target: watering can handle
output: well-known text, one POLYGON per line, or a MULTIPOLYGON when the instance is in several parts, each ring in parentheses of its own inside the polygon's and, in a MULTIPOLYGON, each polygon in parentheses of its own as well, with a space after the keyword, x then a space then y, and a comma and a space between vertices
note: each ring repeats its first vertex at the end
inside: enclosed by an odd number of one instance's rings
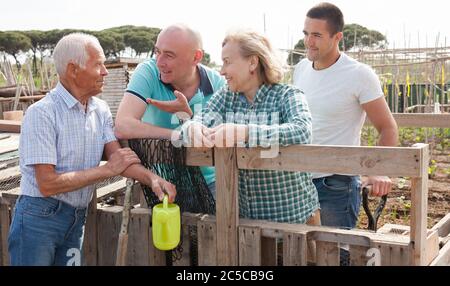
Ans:
POLYGON ((169 195, 165 194, 163 200, 163 208, 166 209, 168 208, 168 196, 169 195))
POLYGON ((379 217, 381 214, 386 204, 387 199, 387 195, 383 195, 380 199, 379 203, 373 214, 370 210, 368 202, 368 198, 370 194, 371 188, 365 187, 363 188, 362 189, 362 202, 364 210, 368 218, 368 229, 371 230, 376 231, 377 229, 377 224, 379 217))

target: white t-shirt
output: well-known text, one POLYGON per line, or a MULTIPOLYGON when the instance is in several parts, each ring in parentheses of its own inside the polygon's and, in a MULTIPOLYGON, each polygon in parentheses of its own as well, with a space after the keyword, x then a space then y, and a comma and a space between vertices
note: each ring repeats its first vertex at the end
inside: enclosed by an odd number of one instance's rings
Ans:
MULTIPOLYGON (((380 97, 384 96, 381 87, 378 77, 370 67, 355 60, 341 52, 339 60, 328 68, 321 70, 315 70, 311 61, 305 58, 296 65, 293 76, 293 84, 301 89, 305 94, 312 117, 312 125, 313 129, 312 140, 312 144, 327 145, 339 145, 360 146, 361 129, 365 121, 366 113, 360 105, 374 100, 380 97)), ((332 174, 313 174, 314 179, 332 174)))

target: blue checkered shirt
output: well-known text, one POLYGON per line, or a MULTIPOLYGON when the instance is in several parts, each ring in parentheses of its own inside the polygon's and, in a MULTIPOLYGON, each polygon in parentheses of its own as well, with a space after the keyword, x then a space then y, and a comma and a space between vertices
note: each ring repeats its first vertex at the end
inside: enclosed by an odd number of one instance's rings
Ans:
MULTIPOLYGON (((230 92, 226 86, 214 94, 203 111, 195 116, 191 122, 187 122, 183 127, 183 134, 186 134, 185 129, 194 121, 200 122, 209 127, 216 126, 222 123, 230 123, 245 124, 249 126, 249 146, 267 146, 267 144, 277 144, 284 146, 295 144, 306 144, 311 143, 311 116, 303 92, 290 85, 276 84, 267 86, 263 85, 257 92, 252 103, 248 102, 243 94, 230 92)), ((248 218, 270 220, 279 222, 304 223, 319 207, 318 195, 310 173, 266 170, 239 170, 239 200, 240 216, 248 218)), ((183 142, 190 139, 183 138, 183 142)))
MULTIPOLYGON (((98 166, 101 160, 105 144, 116 140, 113 131, 113 120, 108 105, 103 100, 93 97, 89 99, 86 112, 82 104, 77 100, 64 88, 62 84, 58 83, 55 89, 51 90, 45 97, 27 109, 22 125, 19 148, 20 160, 20 168, 22 176, 20 187, 21 194, 36 197, 42 197, 36 181, 34 164, 48 164, 55 165, 55 172, 61 173, 84 170, 98 166)), ((58 194, 52 197, 76 207, 87 207, 92 197, 94 186, 92 185, 70 192, 58 194)))

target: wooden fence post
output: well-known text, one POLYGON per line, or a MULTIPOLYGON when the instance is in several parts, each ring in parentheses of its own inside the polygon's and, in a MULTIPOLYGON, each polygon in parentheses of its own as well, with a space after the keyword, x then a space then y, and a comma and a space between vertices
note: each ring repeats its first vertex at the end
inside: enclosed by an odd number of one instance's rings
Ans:
POLYGON ((411 227, 410 236, 410 241, 411 253, 410 257, 412 265, 423 266, 426 264, 427 238, 427 213, 428 191, 428 176, 429 154, 429 150, 428 145, 419 143, 412 146, 416 148, 420 148, 419 158, 416 159, 420 167, 420 177, 412 178, 411 181, 411 218, 410 223, 411 227))
POLYGON ((216 201, 217 237, 217 262, 219 266, 237 266, 239 261, 238 256, 238 232, 237 228, 239 220, 238 197, 238 173, 236 153, 236 148, 214 148, 214 154, 215 162, 219 162, 216 166, 216 190, 217 188, 216 201))

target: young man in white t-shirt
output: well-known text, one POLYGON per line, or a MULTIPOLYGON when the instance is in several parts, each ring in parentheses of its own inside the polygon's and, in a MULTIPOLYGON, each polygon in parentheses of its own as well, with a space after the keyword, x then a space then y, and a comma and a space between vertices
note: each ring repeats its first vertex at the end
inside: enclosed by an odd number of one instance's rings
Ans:
MULTIPOLYGON (((395 121, 384 98, 380 83, 377 76, 370 67, 355 60, 340 52, 338 45, 343 36, 343 30, 344 22, 342 13, 339 8, 329 3, 320 3, 308 11, 304 26, 304 41, 307 52, 307 58, 302 60, 295 68, 294 75, 294 85, 298 86, 305 93, 312 116, 313 132, 312 144, 360 146, 361 129, 365 120, 366 114, 380 134, 378 145, 385 146, 396 146, 398 142, 398 129, 395 121)), ((361 201, 360 191, 361 186, 372 185, 374 195, 381 196, 387 194, 391 189, 391 179, 384 176, 371 176, 361 184, 359 176, 350 176, 343 174, 313 174, 314 182, 318 190, 321 209, 321 220, 323 225, 347 228, 355 228, 361 201)))

